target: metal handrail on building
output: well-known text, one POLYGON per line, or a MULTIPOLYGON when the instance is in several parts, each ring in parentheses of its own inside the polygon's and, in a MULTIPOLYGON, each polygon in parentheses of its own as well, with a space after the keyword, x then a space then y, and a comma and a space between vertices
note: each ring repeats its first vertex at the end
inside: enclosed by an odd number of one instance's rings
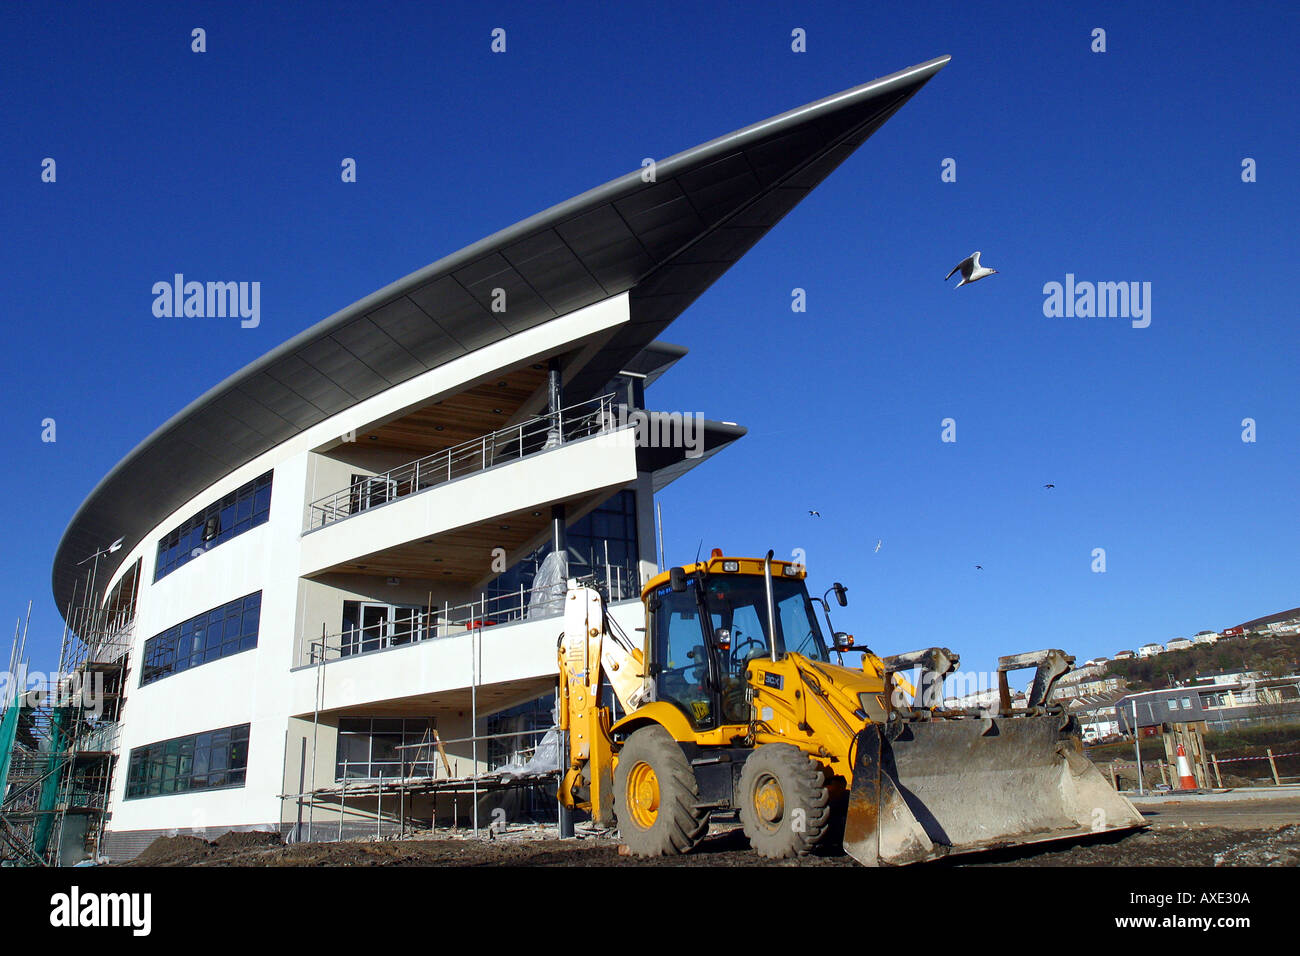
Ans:
MULTIPOLYGON (((483 629, 529 619, 557 616, 563 612, 565 584, 549 584, 528 589, 524 588, 493 596, 481 595, 479 599, 456 605, 445 604, 422 609, 413 609, 411 615, 367 627, 355 627, 322 636, 311 642, 308 666, 421 642, 454 636, 476 628, 483 629)), ((639 598, 641 584, 638 570, 633 566, 602 565, 580 576, 602 585, 610 602, 639 598)))
POLYGON ((539 453, 579 439, 614 430, 618 426, 613 393, 561 409, 444 449, 380 474, 364 478, 346 489, 335 492, 309 503, 306 531, 315 530, 380 505, 477 472, 539 453))

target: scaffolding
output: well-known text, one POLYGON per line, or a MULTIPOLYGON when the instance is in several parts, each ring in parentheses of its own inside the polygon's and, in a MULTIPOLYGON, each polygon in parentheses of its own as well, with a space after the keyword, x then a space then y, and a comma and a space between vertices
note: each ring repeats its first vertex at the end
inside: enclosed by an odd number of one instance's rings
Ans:
POLYGON ((124 697, 140 565, 138 560, 103 601, 94 590, 93 570, 79 605, 75 593, 65 613, 58 670, 29 688, 25 625, 15 636, 10 669, 10 690, 2 702, 4 718, 0 725, 0 852, 0 865, 67 865, 99 859, 118 747, 118 735, 124 697))
MULTIPOLYGON (((362 817, 373 823, 376 837, 384 834, 384 828, 403 836, 412 829, 436 829, 436 808, 429 820, 412 820, 409 811, 412 798, 451 795, 453 803, 452 828, 459 828, 459 799, 468 799, 467 824, 476 835, 482 827, 479 812, 480 797, 490 793, 548 786, 553 804, 563 756, 558 729, 550 722, 537 722, 525 730, 478 733, 480 719, 477 702, 484 632, 497 624, 489 608, 492 599, 485 597, 465 605, 470 649, 469 675, 471 735, 443 741, 433 729, 430 739, 394 748, 403 755, 397 775, 349 781, 346 761, 340 780, 279 794, 280 801, 294 801, 298 822, 283 824, 289 842, 344 839, 344 819, 362 817), (480 766, 480 743, 486 743, 488 764, 504 759, 504 766, 467 775, 453 773, 444 748, 450 744, 470 744, 470 763, 477 771, 480 766), (333 812, 335 819, 316 821, 316 809, 333 812), (535 739, 533 746, 518 744, 535 739), (389 808, 387 818, 384 813, 385 800, 389 808)), ((309 644, 310 664, 317 674, 309 752, 302 753, 303 771, 313 781, 317 780, 318 742, 326 663, 348 658, 336 636, 322 631, 321 637, 309 644)), ((555 585, 547 584, 520 595, 519 609, 529 608, 534 597, 542 597, 546 616, 562 613, 562 599, 554 601, 555 585)), ((623 585, 612 581, 609 567, 594 572, 579 579, 608 595, 611 591, 623 597, 623 585)), ((444 611, 444 621, 456 617, 444 611)))
MULTIPOLYGON (((485 741, 500 743, 511 739, 545 737, 554 727, 520 732, 488 734, 443 740, 434 733, 431 740, 396 748, 404 753, 399 774, 371 778, 350 778, 346 761, 339 781, 296 793, 280 794, 280 800, 294 800, 309 811, 300 833, 295 826, 286 834, 291 842, 343 840, 345 820, 350 820, 349 834, 373 825, 375 838, 390 835, 402 837, 414 832, 437 830, 436 815, 423 816, 415 812, 414 801, 420 797, 451 796, 453 812, 450 829, 460 829, 460 800, 467 801, 465 826, 477 834, 480 830, 478 799, 489 794, 544 786, 558 779, 559 767, 514 766, 468 775, 454 775, 443 749, 444 745, 485 741), (333 811, 334 820, 316 820, 315 809, 333 811)), ((539 745, 514 750, 523 755, 544 748, 539 745)), ((490 829, 504 822, 494 818, 487 823, 490 829)))

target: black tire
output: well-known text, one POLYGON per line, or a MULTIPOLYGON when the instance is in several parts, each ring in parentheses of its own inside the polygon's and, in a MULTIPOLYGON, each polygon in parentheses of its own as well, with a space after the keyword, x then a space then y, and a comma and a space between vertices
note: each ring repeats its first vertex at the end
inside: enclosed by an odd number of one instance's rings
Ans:
POLYGON ((614 801, 615 815, 621 838, 634 856, 649 857, 681 854, 690 851, 707 833, 709 822, 709 810, 698 806, 699 790, 694 771, 679 745, 663 727, 654 724, 634 731, 622 746, 614 776, 614 801), (652 791, 657 799, 646 799, 652 791))
POLYGON ((770 743, 759 746, 745 761, 739 782, 738 805, 740 820, 754 850, 763 857, 777 859, 803 856, 812 851, 825 836, 830 820, 829 792, 822 766, 810 756, 792 745, 770 743))

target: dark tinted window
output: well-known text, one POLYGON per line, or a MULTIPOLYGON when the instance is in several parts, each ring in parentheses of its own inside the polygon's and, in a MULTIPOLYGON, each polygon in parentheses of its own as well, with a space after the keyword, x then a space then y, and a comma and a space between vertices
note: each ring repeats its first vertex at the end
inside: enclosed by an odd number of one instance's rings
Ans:
POLYGON ((437 749, 434 743, 434 722, 432 718, 396 718, 340 717, 336 753, 336 779, 412 776, 432 776, 436 774, 437 749), (427 745, 412 750, 418 744, 427 745))
POLYGON ((198 665, 256 647, 260 617, 261 592, 256 592, 206 612, 179 624, 145 641, 140 686, 198 665))
POLYGON ((154 581, 158 580, 204 552, 268 520, 271 496, 272 472, 267 472, 216 502, 183 523, 159 541, 154 581))
POLYGON ((243 786, 245 782, 250 725, 246 724, 155 743, 132 749, 129 760, 126 793, 128 799, 194 791, 220 787, 243 786))

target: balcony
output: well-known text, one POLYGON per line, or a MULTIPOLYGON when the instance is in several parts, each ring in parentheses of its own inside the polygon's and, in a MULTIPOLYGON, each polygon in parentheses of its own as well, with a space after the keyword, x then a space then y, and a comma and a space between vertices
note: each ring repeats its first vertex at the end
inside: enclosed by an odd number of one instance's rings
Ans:
POLYGON ((618 425, 614 395, 608 394, 596 399, 566 407, 553 414, 546 414, 439 451, 380 474, 367 477, 348 487, 310 502, 304 534, 375 508, 466 476, 536 455, 575 441, 615 430, 618 425))
MULTIPOLYGON (((456 605, 444 604, 423 609, 399 608, 392 618, 370 626, 352 627, 316 638, 303 648, 294 667, 311 666, 435 640, 442 640, 513 623, 556 617, 562 614, 566 585, 561 581, 489 596, 483 593, 479 599, 456 605)), ((609 602, 633 600, 640 596, 641 581, 635 566, 602 565, 579 577, 603 588, 609 602)))

